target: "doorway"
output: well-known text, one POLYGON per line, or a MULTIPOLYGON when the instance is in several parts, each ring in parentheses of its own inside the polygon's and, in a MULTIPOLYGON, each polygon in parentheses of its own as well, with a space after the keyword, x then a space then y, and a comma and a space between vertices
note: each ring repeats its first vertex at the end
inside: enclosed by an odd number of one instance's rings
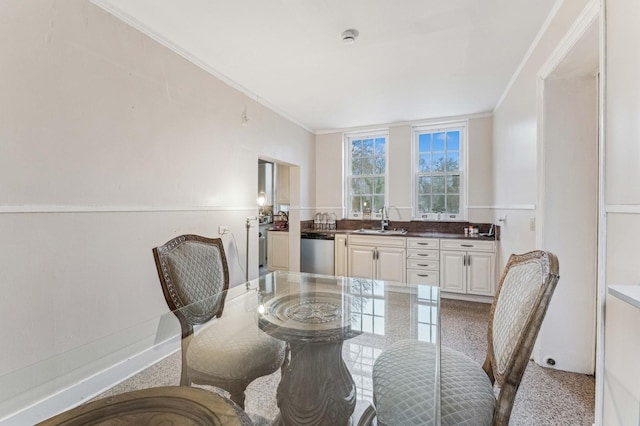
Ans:
POLYGON ((573 27, 539 74, 538 90, 538 204, 536 223, 536 246, 558 255, 561 278, 550 305, 533 354, 534 359, 538 364, 576 373, 594 374, 596 349, 596 297, 598 285, 598 245, 600 208, 599 193, 599 134, 600 108, 598 72, 600 59, 598 10, 588 10, 592 18, 577 22, 582 28, 573 27))
POLYGON ((275 197, 275 163, 260 159, 258 161, 258 185, 257 189, 259 210, 258 219, 258 260, 259 276, 265 275, 268 271, 268 260, 267 245, 268 231, 273 225, 273 217, 275 197))
MULTIPOLYGON (((286 231, 288 244, 279 246, 286 253, 279 253, 284 255, 287 270, 299 271, 300 259, 300 211, 299 207, 300 193, 300 170, 299 166, 283 163, 276 160, 258 158, 258 196, 259 212, 258 219, 259 225, 258 234, 258 276, 262 276, 269 272, 269 233, 277 228, 279 232, 286 231)), ((284 269, 281 265, 272 269, 284 269)))

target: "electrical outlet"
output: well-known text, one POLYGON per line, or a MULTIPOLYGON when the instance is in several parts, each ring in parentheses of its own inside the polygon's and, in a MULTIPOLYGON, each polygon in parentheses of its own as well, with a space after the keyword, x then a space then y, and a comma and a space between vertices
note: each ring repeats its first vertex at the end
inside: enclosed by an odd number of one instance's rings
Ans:
POLYGON ((530 231, 535 231, 536 228, 535 217, 530 217, 529 221, 529 225, 530 231))
POLYGON ((220 235, 224 235, 231 232, 228 226, 224 225, 218 227, 218 234, 220 235))

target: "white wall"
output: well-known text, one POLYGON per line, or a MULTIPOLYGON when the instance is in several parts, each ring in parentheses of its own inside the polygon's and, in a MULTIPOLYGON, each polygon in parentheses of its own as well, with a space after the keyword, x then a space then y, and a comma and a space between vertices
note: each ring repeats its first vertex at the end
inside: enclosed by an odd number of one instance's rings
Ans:
MULTIPOLYGON (((469 220, 477 222, 490 222, 490 207, 493 199, 492 158, 492 117, 450 117, 439 120, 430 120, 414 124, 428 124, 443 121, 468 120, 469 172, 469 220)), ((392 124, 370 127, 374 129, 389 128, 388 155, 388 199, 390 220, 410 221, 412 217, 412 184, 411 161, 412 124, 392 124)), ((334 211, 339 217, 343 217, 343 143, 342 134, 348 130, 316 135, 316 204, 321 211, 334 211)), ((367 129, 359 127, 358 131, 367 129)))
POLYGON ((503 268, 510 253, 521 253, 535 249, 535 232, 529 228, 529 219, 536 217, 537 185, 537 146, 536 75, 549 56, 586 4, 588 0, 573 0, 563 2, 518 73, 501 102, 494 112, 493 133, 493 150, 495 205, 494 221, 505 214, 508 218, 501 231, 501 249, 499 267, 503 268))
MULTIPOLYGON (((0 223, 2 271, 0 310, 5 321, 0 333, 2 345, 0 375, 154 316, 166 310, 150 249, 182 233, 216 236, 218 225, 228 225, 237 238, 223 237, 230 262, 232 285, 244 281, 245 217, 257 215, 258 156, 300 166, 300 197, 293 209, 312 205, 315 199, 314 136, 243 95, 85 0, 23 2, 13 0, 3 1, 0 19, 0 172, 0 223), (248 127, 241 126, 241 115, 246 106, 249 118, 248 127)), ((257 234, 255 225, 251 230, 250 265, 252 277, 257 269, 257 234)))
MULTIPOLYGON (((638 162, 640 156, 640 127, 638 119, 640 115, 640 52, 636 44, 640 37, 640 3, 636 0, 606 0, 606 34, 605 151, 606 225, 606 284, 640 284, 640 270, 637 265, 640 254, 640 173, 638 162)), ((640 424, 640 373, 638 359, 640 348, 640 311, 608 296, 606 304, 605 319, 606 326, 605 339, 604 404, 602 424, 635 425, 640 424)))

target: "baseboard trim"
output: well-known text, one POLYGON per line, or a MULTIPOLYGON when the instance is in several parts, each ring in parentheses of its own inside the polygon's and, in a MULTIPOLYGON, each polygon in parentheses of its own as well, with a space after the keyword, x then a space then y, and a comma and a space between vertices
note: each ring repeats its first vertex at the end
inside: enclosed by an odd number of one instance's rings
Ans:
POLYGON ((180 335, 176 335, 162 342, 104 370, 93 375, 73 385, 6 416, 0 419, 0 426, 19 426, 38 423, 64 411, 68 410, 84 403, 100 394, 178 351, 180 347, 180 335))

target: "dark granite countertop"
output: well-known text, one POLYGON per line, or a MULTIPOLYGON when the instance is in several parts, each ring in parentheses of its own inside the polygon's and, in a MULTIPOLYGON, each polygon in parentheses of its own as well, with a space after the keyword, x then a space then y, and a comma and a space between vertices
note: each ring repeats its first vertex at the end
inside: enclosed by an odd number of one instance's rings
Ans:
POLYGON ((426 238, 449 239, 458 239, 484 241, 494 241, 496 240, 495 236, 490 237, 477 234, 470 236, 462 234, 437 232, 408 232, 405 234, 373 234, 357 233, 358 229, 321 230, 305 229, 301 229, 301 233, 333 234, 349 234, 370 236, 393 237, 413 237, 426 238))

